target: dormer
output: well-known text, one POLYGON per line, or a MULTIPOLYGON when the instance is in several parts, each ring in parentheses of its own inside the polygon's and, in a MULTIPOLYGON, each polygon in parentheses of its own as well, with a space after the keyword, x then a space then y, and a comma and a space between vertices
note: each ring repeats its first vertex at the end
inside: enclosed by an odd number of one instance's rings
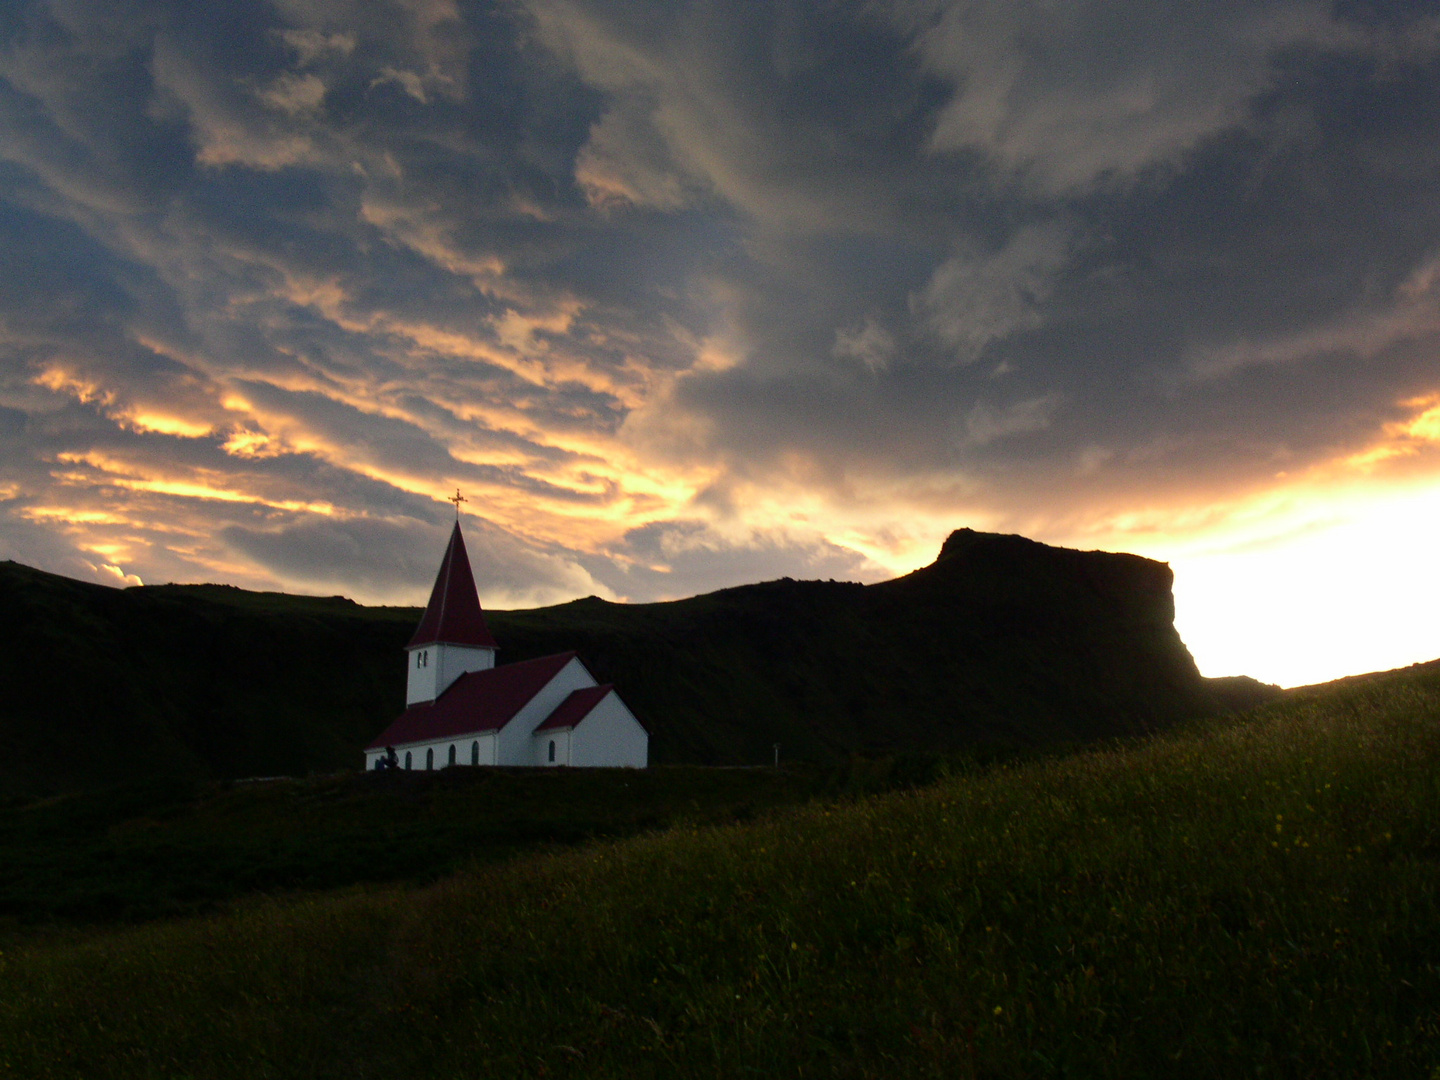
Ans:
POLYGON ((486 625, 458 520, 453 531, 423 617, 407 647, 407 706, 435 700, 464 673, 493 668, 497 646, 486 625))

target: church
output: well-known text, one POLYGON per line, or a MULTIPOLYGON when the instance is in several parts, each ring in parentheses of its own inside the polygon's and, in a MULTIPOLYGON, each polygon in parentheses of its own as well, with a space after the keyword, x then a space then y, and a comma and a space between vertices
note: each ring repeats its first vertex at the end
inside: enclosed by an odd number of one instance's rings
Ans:
POLYGON ((429 770, 455 765, 647 767, 648 733, 610 684, 599 684, 574 651, 496 666, 497 645, 485 623, 458 518, 422 619, 407 647, 407 709, 365 748, 367 769, 383 768, 393 749, 395 768, 429 770))

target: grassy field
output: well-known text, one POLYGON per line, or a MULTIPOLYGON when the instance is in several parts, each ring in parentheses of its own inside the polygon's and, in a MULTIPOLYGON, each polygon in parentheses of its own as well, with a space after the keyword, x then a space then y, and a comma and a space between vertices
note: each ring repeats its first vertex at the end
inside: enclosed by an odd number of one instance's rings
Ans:
POLYGON ((365 883, 428 882, 469 867, 600 838, 615 838, 680 824, 711 825, 744 821, 819 797, 880 791, 923 783, 943 770, 1018 751, 992 746, 961 756, 918 755, 854 761, 838 767, 793 762, 778 770, 663 766, 642 771, 457 768, 434 772, 348 773, 260 782, 192 782, 159 779, 45 799, 13 799, 0 806, 0 942, 43 926, 131 922, 200 913, 255 893, 329 889, 365 883))
POLYGON ((220 915, 102 931, 49 934, 0 956, 0 1075, 20 1077, 966 1077, 1440 1076, 1440 669, 1430 666, 1287 698, 1239 720, 1205 722, 1140 744, 956 775, 919 790, 808 805, 738 825, 696 825, 473 868, 425 886, 360 887, 313 897, 250 901, 220 915))

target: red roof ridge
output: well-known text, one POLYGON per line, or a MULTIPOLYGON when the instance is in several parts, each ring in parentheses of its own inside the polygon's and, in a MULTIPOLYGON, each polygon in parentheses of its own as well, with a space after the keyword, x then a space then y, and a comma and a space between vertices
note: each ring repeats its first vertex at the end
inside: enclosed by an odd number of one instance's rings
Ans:
POLYGON ((484 617, 458 520, 454 528, 422 618, 406 648, 442 643, 481 648, 497 648, 484 617))

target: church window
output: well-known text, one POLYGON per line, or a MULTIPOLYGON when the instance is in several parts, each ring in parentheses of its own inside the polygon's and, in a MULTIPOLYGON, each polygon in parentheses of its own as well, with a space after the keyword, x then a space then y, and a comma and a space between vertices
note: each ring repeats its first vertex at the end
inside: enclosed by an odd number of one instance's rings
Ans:
POLYGON ((451 744, 449 748, 448 764, 452 766, 456 764, 457 758, 457 748, 455 744, 451 744))
POLYGON ((556 745, 555 740, 549 740, 548 755, 548 759, 552 764, 556 759, 556 745))
POLYGON ((479 747, 478 740, 472 742, 471 753, 471 766, 479 766, 479 747))
POLYGON ((434 766, 434 749, 432 747, 427 749, 426 764, 426 770, 433 770, 434 766))
POLYGON ((407 771, 412 769, 412 753, 407 750, 405 757, 404 767, 407 771))

